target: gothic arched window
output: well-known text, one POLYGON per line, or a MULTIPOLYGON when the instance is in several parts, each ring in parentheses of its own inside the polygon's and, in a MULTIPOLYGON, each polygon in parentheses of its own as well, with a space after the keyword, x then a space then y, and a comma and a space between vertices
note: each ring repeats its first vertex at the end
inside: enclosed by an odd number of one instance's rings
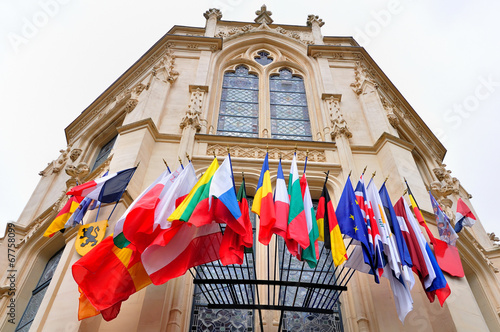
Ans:
POLYGON ((217 130, 217 134, 228 136, 258 137, 259 131, 258 125, 259 107, 258 101, 259 87, 259 80, 256 74, 250 74, 247 67, 241 65, 236 68, 234 72, 228 72, 224 74, 221 100, 220 107, 217 130))
POLYGON ((279 75, 274 75, 270 77, 270 99, 271 121, 271 137, 279 139, 308 140, 312 140, 311 128, 307 104, 304 82, 301 77, 293 75, 289 69, 284 68, 279 71, 279 75))

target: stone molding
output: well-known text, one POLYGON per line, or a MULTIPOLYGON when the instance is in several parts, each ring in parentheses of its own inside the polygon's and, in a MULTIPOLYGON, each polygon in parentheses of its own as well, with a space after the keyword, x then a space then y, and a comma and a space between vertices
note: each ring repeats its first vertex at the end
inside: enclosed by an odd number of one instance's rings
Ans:
POLYGON ((280 36, 284 36, 305 45, 310 45, 314 44, 312 38, 312 34, 308 32, 287 30, 279 26, 275 28, 271 28, 265 23, 260 26, 256 27, 250 24, 245 25, 240 27, 236 27, 222 26, 217 28, 217 32, 214 36, 226 39, 240 36, 247 33, 253 32, 266 31, 280 36))
POLYGON ((264 159, 266 154, 269 153, 269 158, 279 160, 281 154, 281 159, 286 160, 292 160, 295 152, 297 161, 305 161, 307 155, 308 161, 317 162, 326 162, 325 150, 307 150, 309 151, 291 149, 271 148, 267 149, 258 147, 252 147, 237 145, 231 145, 225 146, 218 144, 213 144, 209 143, 207 147, 206 154, 208 156, 226 156, 229 148, 232 157, 259 159, 264 159))
POLYGON ((167 34, 150 50, 129 69, 109 88, 104 92, 88 107, 83 111, 81 115, 70 124, 65 130, 67 139, 70 144, 74 143, 79 135, 82 133, 88 124, 93 122, 97 118, 101 118, 111 112, 116 112, 120 106, 125 106, 124 109, 130 113, 137 104, 133 100, 127 103, 128 98, 122 98, 130 92, 134 96, 133 91, 140 91, 140 84, 144 85, 147 90, 154 76, 154 67, 156 67, 156 75, 167 82, 174 83, 177 77, 175 70, 168 65, 170 60, 167 56, 172 56, 174 50, 179 50, 188 49, 187 44, 197 44, 198 48, 191 50, 198 52, 205 50, 213 52, 222 49, 222 40, 219 38, 199 36, 179 35, 167 34), (165 55, 168 59, 163 59, 165 55))

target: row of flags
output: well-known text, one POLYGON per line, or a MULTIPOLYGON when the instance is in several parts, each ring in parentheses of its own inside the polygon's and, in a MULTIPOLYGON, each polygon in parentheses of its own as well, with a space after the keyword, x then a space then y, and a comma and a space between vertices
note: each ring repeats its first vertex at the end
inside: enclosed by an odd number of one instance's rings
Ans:
MULTIPOLYGON (((218 260, 224 265, 243 263, 244 249, 253 247, 253 234, 244 179, 237 194, 229 153, 220 167, 216 157, 201 178, 197 179, 192 162, 172 172, 168 169, 136 198, 116 223, 113 236, 106 238, 72 266, 73 277, 79 286, 80 296, 79 320, 99 314, 107 321, 115 318, 122 304, 129 296, 152 283, 159 285, 184 274, 192 267, 218 260), (221 223, 226 225, 224 232, 221 223)), ((267 246, 274 234, 283 238, 290 253, 315 269, 319 258, 318 241, 323 241, 331 253, 336 267, 346 261, 347 266, 362 272, 372 274, 377 284, 383 276, 390 281, 399 318, 402 322, 413 307, 410 291, 415 283, 413 272, 418 276, 431 303, 437 297, 442 306, 450 291, 441 269, 460 277, 461 263, 455 245, 456 237, 448 236, 451 226, 448 219, 430 193, 442 239, 435 239, 426 224, 411 192, 407 187, 413 212, 402 196, 393 207, 385 184, 378 190, 372 179, 366 186, 363 173, 354 190, 349 175, 335 213, 326 185, 328 173, 316 211, 313 206, 306 176, 307 158, 302 177, 299 178, 296 157, 292 160, 287 190, 280 159, 274 193, 271 184, 268 155, 264 160, 251 211, 260 216, 258 241, 267 246), (349 236, 354 240, 355 248, 348 258, 343 235, 349 236), (419 225, 425 229, 436 254, 435 256, 420 229, 419 225)), ((103 203, 118 202, 135 171, 136 167, 97 179, 75 187, 68 192, 71 197, 44 235, 51 236, 58 231, 82 221, 84 212, 92 202, 103 203)), ((460 220, 457 213, 457 224, 472 225, 475 218, 465 204, 459 199, 460 220)))

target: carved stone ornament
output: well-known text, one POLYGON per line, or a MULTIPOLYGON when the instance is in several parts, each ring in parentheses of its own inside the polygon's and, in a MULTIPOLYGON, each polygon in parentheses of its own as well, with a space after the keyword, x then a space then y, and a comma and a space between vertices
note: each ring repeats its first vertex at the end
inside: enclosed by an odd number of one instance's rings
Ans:
POLYGON ((182 120, 180 124, 180 128, 183 129, 189 126, 193 127, 197 132, 201 132, 201 120, 200 120, 203 104, 203 99, 205 91, 199 87, 192 90, 190 100, 187 111, 185 116, 182 120))
POLYGON ((83 179, 89 174, 90 170, 89 166, 85 163, 81 162, 77 165, 67 165, 65 168, 65 172, 72 178, 69 180, 74 180, 75 183, 83 183, 83 179))
POLYGON ((273 19, 271 19, 272 12, 271 11, 267 11, 267 9, 266 5, 262 5, 261 9, 256 11, 255 13, 257 16, 254 20, 254 22, 262 24, 266 24, 268 25, 273 23, 273 19))
POLYGON ((500 246, 500 238, 497 236, 496 236, 494 232, 490 233, 487 233, 487 234, 489 238, 492 242, 494 246, 500 246))
POLYGON ((318 17, 320 16, 312 15, 308 15, 307 22, 307 26, 312 26, 314 22, 315 23, 316 23, 321 27, 326 23, 321 19, 318 17))
POLYGON ((173 84, 179 75, 179 73, 174 70, 175 56, 169 47, 166 52, 156 65, 153 68, 153 74, 155 77, 171 84, 173 84))
POLYGON ((399 117, 396 115, 395 106, 382 96, 381 97, 381 101, 383 106, 386 111, 388 119, 390 123, 394 128, 398 127, 400 123, 399 121, 399 117))
POLYGON ((59 152, 61 153, 59 157, 48 164, 47 168, 44 170, 39 172, 39 176, 44 176, 48 175, 46 170, 48 170, 52 172, 49 174, 58 173, 59 173, 62 168, 64 167, 67 162, 69 158, 71 148, 69 145, 65 150, 61 149, 59 152))
POLYGON ((354 70, 355 76, 355 81, 352 83, 350 85, 356 94, 359 95, 363 92, 363 88, 366 83, 370 83, 371 84, 376 88, 378 88, 378 85, 373 78, 373 77, 368 68, 366 68, 360 61, 356 61, 354 70))
POLYGON ((72 161, 72 162, 76 161, 79 157, 81 155, 82 151, 81 149, 73 149, 70 154, 70 158, 72 161))
POLYGON ((331 123, 332 129, 330 133, 333 140, 334 139, 340 136, 344 136, 348 138, 352 138, 352 133, 351 133, 343 116, 340 109, 340 95, 332 95, 330 96, 323 96, 329 115, 331 123))
POLYGON ((206 19, 209 20, 210 18, 215 16, 218 22, 222 17, 222 13, 219 9, 215 8, 211 8, 208 10, 203 14, 206 19))
POLYGON ((129 99, 126 103, 125 108, 125 112, 128 113, 132 112, 134 110, 138 103, 138 100, 136 99, 129 99))
MULTIPOLYGON (((215 154, 217 156, 227 156, 227 149, 229 148, 231 153, 231 157, 235 158, 237 157, 241 158, 264 159, 267 153, 269 153, 269 158, 278 160, 280 157, 284 160, 292 160, 296 149, 287 149, 289 150, 274 148, 268 150, 266 148, 254 147, 230 146, 224 146, 217 144, 209 144, 207 148, 206 154, 212 156, 215 154)), ((323 150, 309 150, 308 152, 300 150, 297 150, 297 161, 305 161, 307 155, 308 161, 315 162, 326 162, 325 151, 323 150)))
POLYGON ((437 161, 439 166, 433 169, 434 174, 435 174, 439 181, 435 181, 431 183, 431 191, 438 201, 446 197, 451 194, 459 194, 460 183, 458 179, 450 175, 452 172, 446 169, 446 164, 442 164, 438 159, 437 161))
POLYGON ((269 28, 267 25, 262 25, 259 27, 255 27, 251 25, 246 25, 242 27, 233 27, 229 29, 225 27, 219 27, 215 37, 226 38, 236 36, 250 32, 261 30, 265 30, 269 32, 273 32, 293 39, 305 45, 314 44, 314 40, 308 39, 313 37, 310 33, 302 32, 290 31, 279 26, 274 29, 269 28))

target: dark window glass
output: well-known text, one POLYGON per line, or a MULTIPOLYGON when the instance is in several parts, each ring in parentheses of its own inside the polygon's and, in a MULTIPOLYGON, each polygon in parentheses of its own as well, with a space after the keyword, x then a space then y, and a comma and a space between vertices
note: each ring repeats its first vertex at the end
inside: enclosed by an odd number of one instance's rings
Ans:
MULTIPOLYGON (((307 312, 299 312, 285 311, 283 317, 283 332, 300 331, 318 331, 343 332, 343 326, 341 316, 340 301, 337 301, 333 307, 334 314, 326 314, 307 312)), ((285 250, 285 255, 283 256, 284 243, 282 238, 278 236, 279 242, 279 250, 280 266, 283 266, 283 262, 290 262, 290 271, 286 278, 288 281, 297 281, 317 283, 321 280, 329 280, 333 285, 335 282, 334 269, 319 269, 315 272, 306 264, 294 258, 290 259, 290 254, 288 250, 285 250), (285 257, 282 261, 280 257, 285 257)), ((287 287, 287 290, 281 289, 282 297, 286 294, 285 305, 300 304, 305 302, 307 295, 319 302, 324 299, 325 292, 316 290, 312 294, 308 294, 305 288, 287 287)), ((317 266, 326 267, 332 259, 330 251, 324 249, 324 242, 318 241, 319 257, 317 266)), ((318 201, 314 200, 313 205, 316 212, 318 201)))
POLYGON ((312 136, 304 84, 303 79, 297 76, 293 76, 289 69, 284 68, 280 70, 280 75, 275 75, 270 77, 270 85, 271 127, 272 138, 302 140, 312 140, 312 136))
POLYGON ((117 136, 115 136, 107 143, 102 147, 98 154, 94 164, 91 171, 95 170, 98 167, 108 158, 112 149, 117 138, 117 136))
POLYGON ((258 115, 259 111, 258 102, 258 89, 259 81, 256 75, 248 73, 248 69, 244 66, 238 66, 234 72, 225 73, 223 83, 221 100, 217 130, 217 134, 228 136, 253 137, 258 137, 258 115))
POLYGON ((15 331, 27 331, 29 330, 39 308, 41 303, 50 283, 59 262, 63 252, 63 250, 61 250, 52 257, 50 259, 46 265, 44 270, 35 288, 32 292, 32 295, 20 321, 15 331))
POLYGON ((265 51, 260 51, 262 52, 258 52, 258 56, 256 58, 255 56, 255 61, 260 64, 264 66, 268 65, 269 64, 273 61, 273 58, 267 56, 271 55, 269 53, 265 51))
MULTIPOLYGON (((254 310, 232 309, 209 309, 207 299, 216 296, 222 296, 224 301, 228 301, 231 297, 232 291, 236 293, 238 297, 248 299, 252 303, 255 292, 252 286, 248 285, 247 286, 241 285, 229 288, 228 286, 220 286, 216 287, 210 286, 195 285, 193 305, 191 320, 191 331, 209 331, 213 332, 232 331, 243 331, 247 332, 254 331, 254 310)), ((197 274, 201 274, 204 279, 211 278, 223 278, 226 276, 229 278, 250 279, 254 272, 253 267, 253 255, 246 252, 244 261, 242 265, 225 267, 219 261, 208 264, 202 265, 197 268, 197 274), (224 272, 224 276, 219 275, 221 270, 224 272)), ((256 215, 250 211, 250 219, 252 223, 255 242, 256 215)), ((253 198, 247 197, 250 208, 252 206, 253 198)), ((225 225, 221 227, 225 230, 225 225)))

